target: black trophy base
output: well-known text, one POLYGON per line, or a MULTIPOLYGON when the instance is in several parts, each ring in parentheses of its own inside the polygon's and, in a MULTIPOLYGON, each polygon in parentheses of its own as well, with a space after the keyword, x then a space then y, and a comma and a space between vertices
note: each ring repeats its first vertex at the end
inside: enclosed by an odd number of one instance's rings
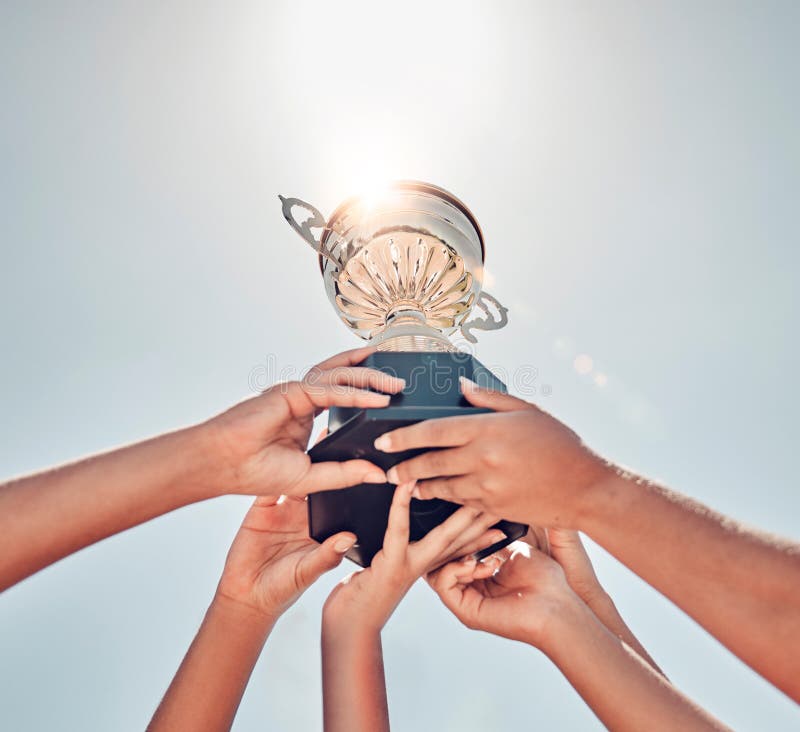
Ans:
MULTIPOLYGON (((415 352, 375 352, 359 365, 380 370, 405 379, 406 386, 402 393, 392 396, 389 406, 381 409, 331 408, 329 416, 329 435, 308 452, 313 462, 363 458, 385 469, 427 450, 422 449, 388 454, 373 448, 374 439, 386 432, 424 420, 452 416, 484 413, 490 410, 473 407, 461 395, 458 377, 463 376, 489 388, 505 391, 505 385, 471 355, 459 353, 415 352)), ((344 489, 311 494, 308 499, 310 536, 320 543, 339 531, 353 532, 359 540, 346 556, 362 567, 367 567, 382 546, 395 484, 363 484, 344 489)), ((422 500, 412 499, 410 514, 410 540, 417 541, 455 512, 460 506, 440 499, 422 500)), ((493 527, 503 531, 507 538, 481 551, 477 556, 483 558, 525 535, 528 529, 527 525, 501 520, 493 527)))

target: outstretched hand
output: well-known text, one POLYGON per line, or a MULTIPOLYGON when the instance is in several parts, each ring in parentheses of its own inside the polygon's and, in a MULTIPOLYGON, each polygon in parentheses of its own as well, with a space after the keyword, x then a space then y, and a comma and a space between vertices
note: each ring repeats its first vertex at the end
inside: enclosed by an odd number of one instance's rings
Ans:
POLYGON ((241 527, 230 549, 218 588, 217 594, 275 620, 323 573, 339 565, 357 539, 352 533, 344 532, 334 535, 320 545, 308 537, 307 504, 301 497, 258 497, 245 517, 241 527))
POLYGON ((353 460, 312 464, 306 452, 314 418, 323 410, 332 406, 372 408, 387 406, 391 395, 404 388, 404 380, 376 370, 354 366, 374 350, 361 348, 340 354, 316 365, 303 380, 278 384, 258 396, 242 402, 206 423, 211 439, 212 449, 217 450, 227 470, 223 479, 229 492, 259 495, 280 495, 303 496, 311 492, 341 488, 361 483, 383 483, 387 480, 381 469, 365 460, 353 460))
POLYGON ((471 405, 492 409, 495 413, 427 420, 386 433, 375 441, 375 448, 391 453, 421 448, 440 447, 400 463, 386 472, 390 482, 418 481, 415 497, 426 499, 437 497, 515 520, 538 525, 574 528, 588 490, 609 476, 610 468, 587 448, 573 431, 534 405, 506 394, 481 388, 466 379, 461 379, 461 390, 471 405))
POLYGON ((454 558, 479 551, 505 538, 503 531, 489 529, 498 521, 497 517, 467 508, 461 508, 416 543, 409 543, 410 500, 414 484, 400 484, 395 490, 382 549, 373 559, 370 567, 355 573, 337 586, 327 600, 324 611, 324 622, 329 625, 347 624, 356 619, 360 627, 374 631, 382 628, 399 602, 416 580, 432 569, 454 558))
POLYGON ((511 639, 525 642, 540 647, 547 634, 548 623, 557 618, 565 607, 580 601, 570 588, 561 565, 528 542, 537 543, 529 534, 525 541, 518 541, 481 563, 470 557, 458 562, 453 562, 428 575, 428 582, 451 612, 467 627, 488 632, 511 639))

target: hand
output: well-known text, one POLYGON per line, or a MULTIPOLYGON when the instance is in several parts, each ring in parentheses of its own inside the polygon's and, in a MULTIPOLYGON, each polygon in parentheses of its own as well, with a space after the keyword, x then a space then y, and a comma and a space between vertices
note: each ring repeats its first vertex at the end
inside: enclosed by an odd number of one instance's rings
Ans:
POLYGON ((308 537, 307 506, 304 499, 293 497, 258 497, 248 512, 230 549, 216 595, 246 607, 274 621, 323 573, 339 565, 345 554, 355 543, 356 537, 351 533, 345 532, 334 535, 319 545, 308 537))
POLYGON ((218 450, 222 461, 226 465, 227 491, 259 495, 280 495, 302 496, 311 492, 341 488, 365 482, 383 483, 387 480, 381 469, 365 460, 356 460, 312 464, 306 452, 314 417, 329 406, 384 407, 389 403, 389 394, 397 393, 404 387, 403 380, 375 370, 352 366, 363 360, 373 349, 366 348, 342 353, 314 367, 302 381, 278 384, 258 396, 245 401, 206 423, 214 450, 218 450), (375 389, 387 393, 381 394, 366 389, 375 389))
POLYGON ((571 589, 561 567, 556 561, 524 542, 516 542, 481 564, 471 558, 451 563, 428 575, 428 582, 444 603, 463 624, 472 629, 481 630, 514 640, 525 642, 544 650, 548 637, 548 628, 562 617, 567 610, 583 604, 571 589))
POLYGON ((460 385, 465 397, 473 405, 492 409, 498 413, 454 417, 425 421, 386 433, 375 441, 375 448, 392 453, 417 448, 448 448, 428 452, 400 463, 386 472, 389 482, 417 481, 416 498, 438 497, 510 519, 546 526, 575 528, 588 492, 612 473, 612 469, 585 446, 574 432, 533 405, 508 395, 479 388, 463 378, 460 385))
POLYGON ((357 625, 361 630, 379 632, 403 597, 417 579, 427 572, 457 556, 479 551, 506 537, 501 530, 488 530, 499 519, 469 508, 461 508, 417 543, 409 544, 409 522, 410 502, 413 484, 400 484, 395 490, 382 549, 373 559, 371 566, 352 575, 336 587, 327 600, 323 612, 323 625, 328 626, 357 625))

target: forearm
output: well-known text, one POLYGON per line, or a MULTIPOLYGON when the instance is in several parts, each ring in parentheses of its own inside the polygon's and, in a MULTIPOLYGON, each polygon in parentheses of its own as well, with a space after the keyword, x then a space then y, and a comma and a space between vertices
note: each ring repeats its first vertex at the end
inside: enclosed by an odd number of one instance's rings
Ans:
POLYGON ((795 699, 800 701, 800 554, 797 546, 742 528, 734 522, 689 499, 647 482, 630 477, 619 477, 607 481, 595 490, 582 513, 580 528, 632 570, 678 605, 745 662, 795 699))
POLYGON ((212 496, 221 477, 211 458, 210 439, 202 426, 176 432, 35 475, 11 481, 0 486, 0 591, 57 560, 101 539, 184 505, 212 496))
POLYGON ((380 632, 329 626, 323 619, 322 645, 324 732, 389 732, 389 723, 380 632))
POLYGON ((546 643, 542 648, 607 728, 618 732, 646 730, 670 732, 677 729, 689 731, 723 730, 728 729, 681 694, 661 675, 603 625, 581 601, 565 603, 549 628, 546 643))
POLYGON ((273 620, 258 612, 219 595, 214 599, 194 640, 148 728, 148 732, 217 732, 230 729, 254 665, 274 624, 273 620))
POLYGON ((663 675, 663 672, 625 622, 612 599, 604 590, 601 596, 596 598, 591 602, 587 603, 592 611, 600 621, 610 632, 634 651, 657 672, 663 675))

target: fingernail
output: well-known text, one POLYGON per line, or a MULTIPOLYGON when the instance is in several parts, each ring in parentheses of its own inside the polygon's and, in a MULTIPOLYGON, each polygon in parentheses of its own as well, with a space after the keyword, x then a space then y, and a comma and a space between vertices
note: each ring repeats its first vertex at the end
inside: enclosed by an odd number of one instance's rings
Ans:
POLYGON ((341 538, 335 542, 334 546, 334 550, 338 553, 343 554, 350 550, 356 542, 356 538, 341 538))
POLYGON ((503 531, 499 530, 494 530, 490 535, 490 540, 494 543, 507 539, 507 535, 503 531))
POLYGON ((391 483, 398 484, 399 482, 399 478, 398 473, 396 467, 391 467, 386 473, 386 477, 387 481, 391 483))
POLYGON ((379 469, 370 470, 364 477, 362 482, 367 483, 383 484, 387 482, 387 477, 385 473, 379 469))
POLYGON ((374 444, 373 442, 375 448, 382 451, 385 451, 389 449, 391 445, 391 440, 388 435, 389 434, 384 434, 375 439, 374 444))
POLYGON ((462 392, 467 391, 474 391, 479 389, 479 385, 475 382, 461 375, 459 378, 462 392))
POLYGON ((405 379, 398 377, 394 377, 397 383, 398 381, 401 390, 405 388, 406 384, 406 383, 405 379))

